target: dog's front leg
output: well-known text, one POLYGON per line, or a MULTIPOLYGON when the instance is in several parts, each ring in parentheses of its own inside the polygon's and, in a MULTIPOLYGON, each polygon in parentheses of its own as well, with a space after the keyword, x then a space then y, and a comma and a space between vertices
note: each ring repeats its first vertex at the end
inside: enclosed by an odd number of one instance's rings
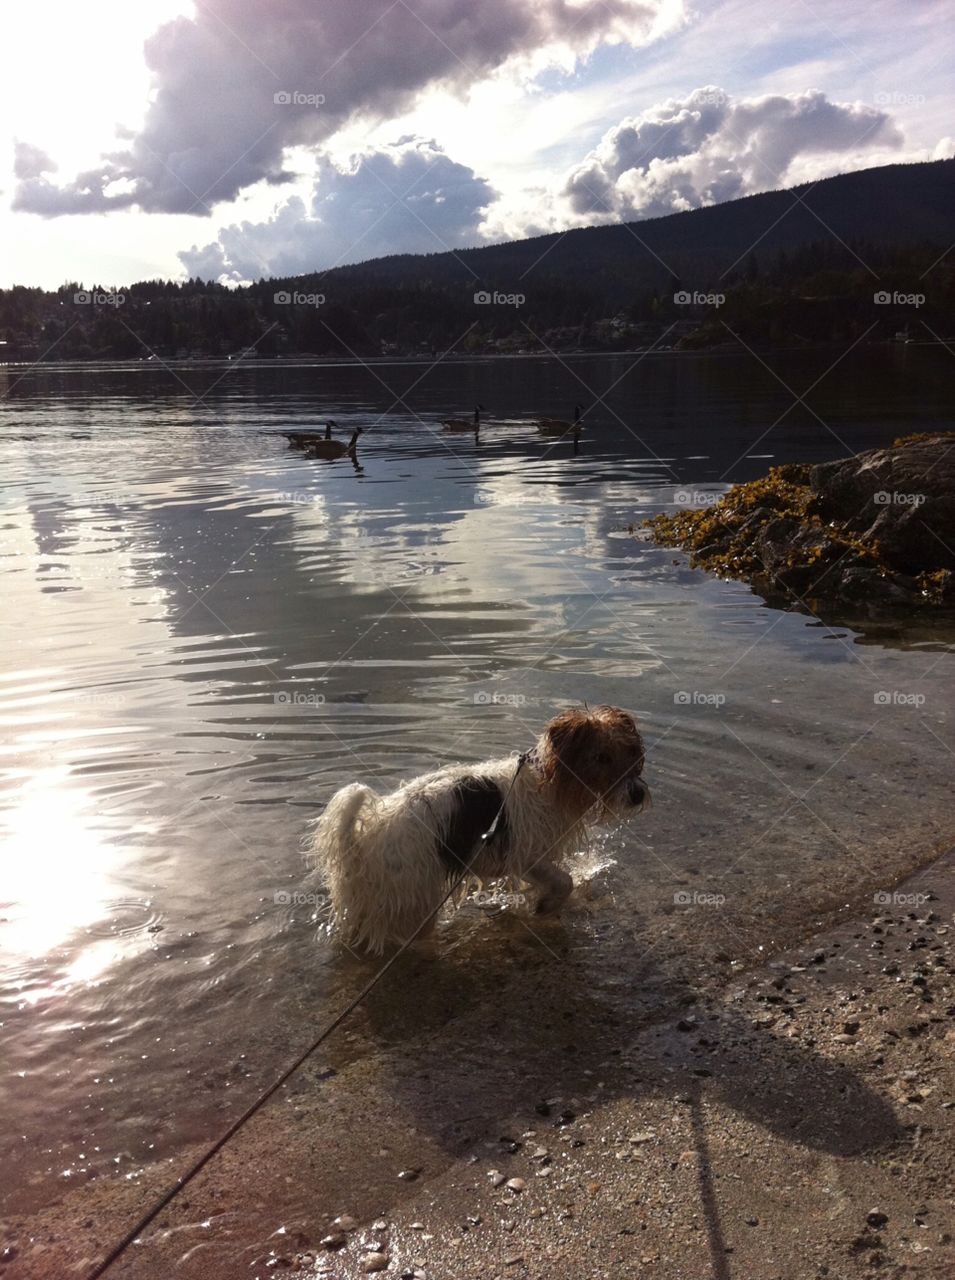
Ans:
POLYGON ((523 873, 525 878, 541 892, 535 909, 538 914, 557 914, 573 890, 573 881, 570 875, 558 867, 546 862, 540 862, 523 873))

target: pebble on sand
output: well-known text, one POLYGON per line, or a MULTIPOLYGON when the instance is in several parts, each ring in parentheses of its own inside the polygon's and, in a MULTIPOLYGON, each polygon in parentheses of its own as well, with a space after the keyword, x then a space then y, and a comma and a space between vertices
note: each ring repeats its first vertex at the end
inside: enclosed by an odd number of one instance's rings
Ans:
POLYGON ((390 1259, 388 1254, 379 1252, 373 1252, 366 1255, 362 1261, 362 1268, 367 1273, 378 1272, 384 1270, 388 1267, 390 1259))
POLYGON ((522 1192, 526 1188, 526 1183, 524 1179, 517 1177, 507 1180, 506 1185, 508 1188, 516 1193, 522 1192))

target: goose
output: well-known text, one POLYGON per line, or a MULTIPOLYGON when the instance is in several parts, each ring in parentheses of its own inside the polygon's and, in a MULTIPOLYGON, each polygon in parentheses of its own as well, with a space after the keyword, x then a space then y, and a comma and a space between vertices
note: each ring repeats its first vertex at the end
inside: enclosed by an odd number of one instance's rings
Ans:
POLYGON ((473 419, 463 419, 457 418, 442 420, 442 429, 447 432, 478 432, 480 427, 480 416, 482 411, 486 411, 482 403, 474 407, 473 419))
MULTIPOLYGON (((321 442, 322 438, 314 432, 291 432, 285 433, 291 447, 304 449, 317 442, 321 442)), ((332 440, 331 430, 333 424, 328 421, 325 425, 324 441, 328 442, 332 440)))
POLYGON ((340 440, 334 440, 331 436, 331 428, 337 424, 329 422, 326 426, 326 433, 325 438, 312 440, 307 446, 307 452, 309 456, 332 460, 349 455, 354 459, 356 455, 358 437, 364 432, 360 426, 355 428, 350 439, 347 443, 340 440))
POLYGON ((551 418, 543 418, 537 419, 535 424, 539 433, 547 435, 561 436, 570 433, 578 434, 584 428, 581 420, 582 406, 577 403, 574 407, 574 417, 572 422, 570 421, 551 418))

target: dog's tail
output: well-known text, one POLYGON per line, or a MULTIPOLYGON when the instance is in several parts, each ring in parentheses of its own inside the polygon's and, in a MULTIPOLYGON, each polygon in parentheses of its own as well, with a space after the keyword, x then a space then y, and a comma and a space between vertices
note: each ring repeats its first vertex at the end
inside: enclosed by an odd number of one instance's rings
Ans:
POLYGON ((345 941, 380 953, 388 939, 382 933, 381 922, 376 920, 377 905, 388 899, 388 887, 381 855, 381 841, 374 838, 381 828, 381 797, 362 783, 350 783, 333 796, 316 824, 312 840, 312 857, 328 889, 334 928, 345 941))
POLYGON ((322 847, 329 847, 333 845, 348 846, 352 843, 363 811, 376 809, 379 797, 372 789, 360 783, 352 783, 342 788, 332 797, 316 825, 315 836, 316 852, 322 847))
POLYGON ((311 843, 312 860, 323 874, 328 884, 334 906, 340 896, 338 890, 342 877, 349 872, 357 855, 356 848, 363 830, 374 817, 380 802, 379 796, 368 787, 360 783, 351 783, 335 793, 315 825, 311 843))

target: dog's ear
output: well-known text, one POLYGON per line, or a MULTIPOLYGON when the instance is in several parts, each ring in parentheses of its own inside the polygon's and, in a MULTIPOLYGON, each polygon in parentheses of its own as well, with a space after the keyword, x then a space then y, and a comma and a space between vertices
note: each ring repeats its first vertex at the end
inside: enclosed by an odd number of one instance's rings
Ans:
POLYGON ((643 739, 634 716, 621 708, 610 706, 600 706, 594 709, 593 715, 610 734, 630 751, 637 753, 639 764, 635 771, 638 775, 642 773, 645 763, 645 751, 643 739))
POLYGON ((585 810, 597 799, 594 790, 583 780, 592 774, 592 762, 600 745, 601 731, 592 714, 584 710, 569 709, 551 720, 544 731, 544 749, 542 753, 541 770, 546 781, 553 786, 561 800, 568 805, 585 810))

